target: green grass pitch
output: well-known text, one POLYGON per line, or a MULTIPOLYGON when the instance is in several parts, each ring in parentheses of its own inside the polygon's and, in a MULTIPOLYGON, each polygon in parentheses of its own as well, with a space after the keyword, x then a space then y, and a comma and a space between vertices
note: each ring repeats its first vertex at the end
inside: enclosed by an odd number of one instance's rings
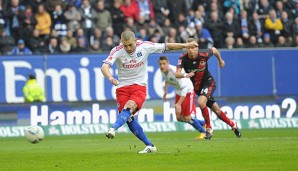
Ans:
POLYGON ((221 171, 225 170, 238 171, 242 171, 249 170, 253 171, 260 170, 265 171, 284 170, 286 171, 297 170, 298 166, 298 129, 264 129, 262 130, 242 130, 243 137, 239 139, 236 138, 232 131, 215 131, 214 137, 210 140, 206 140, 198 141, 194 140, 196 132, 149 133, 147 134, 155 145, 157 146, 158 152, 150 154, 137 154, 138 151, 143 149, 144 145, 131 134, 116 134, 115 139, 109 140, 103 135, 68 136, 46 137, 40 144, 31 144, 23 138, 12 138, 0 139, 0 171, 13 170, 21 171, 28 170, 81 170, 93 170, 102 171, 125 170, 134 171, 145 170, 152 171, 156 170, 160 171, 169 170, 189 171, 200 170, 214 170, 221 171))

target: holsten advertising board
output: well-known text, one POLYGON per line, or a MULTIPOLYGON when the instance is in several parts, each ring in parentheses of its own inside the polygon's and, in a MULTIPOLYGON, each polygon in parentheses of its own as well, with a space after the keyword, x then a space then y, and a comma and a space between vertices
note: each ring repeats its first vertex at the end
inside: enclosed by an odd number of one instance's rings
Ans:
MULTIPOLYGON (((99 104, 94 103, 89 107, 80 108, 74 107, 55 107, 50 104, 33 105, 26 109, 21 110, 17 113, 18 121, 24 120, 28 121, 28 125, 40 125, 44 127, 47 135, 64 135, 87 134, 97 134, 104 133, 108 128, 115 121, 117 113, 116 109, 112 108, 101 108, 99 104)), ((281 128, 298 128, 297 105, 297 100, 294 98, 282 98, 269 102, 255 102, 259 104, 252 103, 247 101, 242 104, 236 103, 231 103, 231 105, 224 105, 220 108, 226 113, 228 117, 236 121, 241 129, 281 128)), ((163 114, 155 113, 153 108, 145 108, 139 111, 137 118, 144 128, 145 132, 162 132, 194 130, 188 124, 178 123, 175 117, 175 111, 170 102, 164 102, 162 107, 163 109, 163 114)), ((26 126, 0 126, 0 137, 4 137, 23 136, 23 130, 26 126)), ((218 119, 214 113, 211 114, 211 122, 215 130, 226 130, 230 129, 227 124, 218 119)), ((118 131, 122 132, 129 132, 128 128, 125 126, 118 131)), ((199 109, 195 117, 203 119, 199 109)))

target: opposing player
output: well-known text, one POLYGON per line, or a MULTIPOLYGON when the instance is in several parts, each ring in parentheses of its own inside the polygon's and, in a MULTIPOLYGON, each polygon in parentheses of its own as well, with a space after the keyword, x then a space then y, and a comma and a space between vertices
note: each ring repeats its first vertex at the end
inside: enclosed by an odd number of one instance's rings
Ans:
POLYGON ((139 123, 133 117, 136 112, 142 108, 146 98, 146 87, 148 78, 147 69, 147 59, 150 53, 162 53, 166 50, 176 50, 186 48, 190 48, 199 46, 196 42, 184 43, 155 43, 144 41, 135 40, 135 34, 130 31, 124 31, 121 35, 121 44, 112 49, 107 59, 104 60, 101 70, 103 74, 113 85, 117 86, 116 93, 116 99, 119 113, 117 116, 116 121, 106 134, 108 138, 115 138, 115 131, 126 122, 131 132, 146 145, 145 149, 138 153, 148 153, 155 152, 156 148, 150 140, 148 139, 139 123), (118 70, 118 80, 114 78, 110 72, 110 68, 115 62, 118 70))
POLYGON ((195 98, 195 94, 194 90, 190 77, 194 76, 194 72, 188 73, 183 73, 175 74, 176 72, 176 67, 172 65, 170 65, 167 57, 165 56, 161 56, 158 61, 160 70, 161 70, 162 74, 165 79, 165 89, 163 97, 164 100, 166 100, 167 91, 168 91, 169 84, 173 86, 175 88, 176 94, 175 107, 176 117, 178 121, 183 122, 189 123, 191 125, 197 130, 201 133, 200 134, 196 139, 199 140, 205 138, 206 131, 202 126, 206 123, 190 116, 192 115, 190 114, 195 114, 196 112, 195 98))
MULTIPOLYGON (((181 74, 181 70, 184 69, 186 73, 196 73, 191 79, 195 91, 198 96, 198 105, 202 112, 203 117, 206 123, 206 139, 211 139, 213 131, 210 123, 210 119, 209 112, 207 106, 224 122, 228 124, 232 129, 237 137, 240 138, 241 134, 237 126, 237 124, 230 120, 226 115, 221 109, 213 97, 214 92, 216 87, 216 82, 211 74, 208 69, 208 65, 207 61, 211 56, 215 55, 218 60, 220 68, 224 67, 225 63, 221 56, 219 52, 215 47, 199 52, 199 47, 191 47, 187 49, 187 53, 183 54, 179 59, 177 67, 176 74, 181 74)), ((195 42, 195 39, 189 38, 186 42, 195 42)))

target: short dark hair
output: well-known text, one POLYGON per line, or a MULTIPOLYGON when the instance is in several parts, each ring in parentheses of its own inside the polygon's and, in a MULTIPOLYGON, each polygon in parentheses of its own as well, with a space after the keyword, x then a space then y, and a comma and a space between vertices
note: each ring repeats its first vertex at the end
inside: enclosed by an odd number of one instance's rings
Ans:
POLYGON ((169 61, 167 56, 160 56, 159 59, 159 61, 164 60, 166 60, 168 62, 169 61))
POLYGON ((32 74, 31 73, 28 77, 30 78, 28 79, 35 79, 35 76, 32 74))

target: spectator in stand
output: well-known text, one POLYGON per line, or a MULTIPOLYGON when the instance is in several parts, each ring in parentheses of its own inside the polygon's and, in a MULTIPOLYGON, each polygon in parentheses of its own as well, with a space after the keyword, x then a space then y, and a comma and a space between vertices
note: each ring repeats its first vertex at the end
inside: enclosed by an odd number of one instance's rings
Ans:
POLYGON ((60 53, 60 47, 59 47, 57 38, 53 37, 51 37, 50 40, 48 47, 48 51, 47 52, 52 54, 56 54, 60 53))
POLYGON ((186 17, 187 25, 189 25, 191 23, 195 23, 195 14, 193 10, 189 10, 188 13, 188 15, 186 17))
POLYGON ((96 23, 96 27, 97 27, 102 30, 103 37, 105 37, 105 31, 107 28, 108 27, 112 27, 112 22, 111 13, 107 10, 104 8, 104 2, 103 0, 99 0, 97 4, 97 14, 95 18, 96 23))
POLYGON ((188 23, 186 19, 184 14, 180 13, 178 16, 178 21, 177 19, 175 26, 174 24, 175 28, 179 28, 180 26, 187 27, 188 25, 188 23))
POLYGON ((102 52, 102 51, 100 47, 100 42, 98 41, 96 41, 90 46, 89 51, 90 52, 94 53, 98 53, 102 52))
POLYGON ((163 24, 162 27, 161 27, 164 34, 165 35, 169 34, 168 33, 168 30, 172 27, 173 27, 169 19, 167 19, 169 18, 165 19, 163 24))
POLYGON ((7 34, 5 29, 3 29, 1 30, 0 41, 0 54, 5 55, 10 55, 15 44, 15 41, 13 37, 8 35, 7 34))
POLYGON ((259 9, 258 7, 257 12, 258 14, 260 19, 263 21, 268 17, 270 9, 272 8, 269 2, 267 1, 269 0, 259 0, 259 9))
POLYGON ((236 38, 241 37, 241 32, 239 31, 241 31, 239 23, 233 19, 233 17, 232 13, 228 12, 227 12, 225 16, 224 31, 224 36, 227 37, 234 37, 234 39, 238 39, 236 38))
POLYGON ((63 37, 67 35, 67 27, 66 20, 64 16, 64 13, 62 9, 61 5, 57 5, 55 8, 55 10, 50 14, 52 14, 51 16, 53 25, 52 23, 52 29, 56 31, 59 37, 63 37))
POLYGON ((153 5, 154 15, 155 13, 155 18, 156 22, 160 25, 162 25, 167 18, 168 20, 169 13, 170 15, 170 10, 168 9, 167 0, 151 0, 153 5))
POLYGON ((264 28, 264 24, 261 19, 260 21, 257 11, 256 13, 255 11, 252 15, 252 17, 249 22, 248 26, 249 34, 252 35, 256 36, 258 42, 261 43, 262 43, 262 38, 265 27, 264 28))
POLYGON ((37 21, 32 11, 32 7, 30 6, 26 6, 25 12, 20 15, 23 31, 23 32, 27 34, 23 34, 23 38, 24 38, 27 43, 29 39, 32 35, 33 31, 34 30, 37 23, 37 21))
POLYGON ((82 4, 82 0, 64 0, 64 2, 69 4, 73 4, 75 7, 76 8, 78 9, 81 5, 82 4))
POLYGON ((2 0, 0 0, 0 30, 1 30, 5 29, 6 25, 6 21, 5 14, 6 7, 4 8, 3 9, 3 4, 2 0))
POLYGON ((184 29, 184 26, 180 26, 179 29, 180 36, 182 40, 182 42, 187 42, 185 41, 189 38, 194 38, 197 42, 199 37, 199 36, 196 29, 195 24, 196 23, 192 22, 184 29))
POLYGON ((204 28, 202 23, 201 22, 197 22, 196 24, 196 28, 199 39, 199 42, 198 43, 201 49, 208 49, 212 47, 213 47, 214 44, 213 39, 208 29, 204 28))
POLYGON ((106 37, 106 38, 103 44, 102 49, 102 50, 106 52, 112 50, 114 48, 113 41, 111 37, 106 37))
POLYGON ((240 13, 240 4, 239 0, 224 0, 223 6, 224 6, 225 11, 227 11, 232 7, 235 11, 235 12, 238 16, 240 13))
POLYGON ((294 40, 292 46, 293 47, 298 47, 298 34, 295 38, 294 36, 294 40))
POLYGON ((226 37, 225 40, 225 44, 224 48, 229 49, 234 49, 235 39, 232 37, 226 37))
POLYGON ((141 29, 147 29, 148 25, 148 23, 146 22, 144 17, 139 17, 139 19, 138 19, 136 27, 137 31, 139 31, 141 29))
MULTIPOLYGON (((48 12, 52 14, 56 9, 57 6, 61 6, 60 7, 63 5, 63 1, 65 0, 46 0, 45 5, 48 12)), ((45 0, 41 0, 43 1, 45 0)), ((40 1, 39 3, 41 3, 40 1)))
POLYGON ((82 3, 81 7, 79 9, 80 12, 82 17, 81 25, 84 30, 85 35, 89 41, 92 34, 93 30, 95 26, 94 27, 95 18, 97 14, 95 10, 90 4, 90 1, 88 0, 83 0, 82 3))
POLYGON ((205 20, 202 16, 200 11, 196 10, 198 11, 195 11, 195 16, 194 21, 195 23, 200 22, 204 25, 205 25, 205 20))
POLYGON ((39 31, 40 36, 41 36, 47 39, 48 38, 51 31, 51 18, 49 14, 45 9, 44 5, 43 4, 39 4, 41 5, 38 5, 38 10, 35 16, 37 21, 37 24, 35 28, 36 29, 39 31))
POLYGON ((116 46, 120 43, 120 39, 118 35, 114 34, 114 31, 112 27, 107 27, 106 30, 106 37, 111 37, 113 42, 113 45, 116 46))
POLYGON ((276 47, 289 47, 290 46, 290 42, 287 42, 285 37, 281 35, 278 37, 278 43, 277 41, 276 47))
POLYGON ((40 36, 40 31, 36 29, 33 31, 33 35, 34 36, 30 37, 29 42, 29 46, 31 50, 32 50, 34 54, 39 54, 43 53, 47 51, 47 42, 45 38, 40 36))
POLYGON ((223 47, 224 31, 223 33, 224 27, 224 23, 220 20, 217 12, 215 11, 213 11, 210 16, 210 20, 207 22, 206 23, 206 27, 210 32, 213 38, 214 42, 214 46, 218 48, 219 48, 223 47))
POLYGON ((283 27, 283 30, 281 31, 281 35, 285 37, 286 41, 290 43, 288 44, 291 44, 293 39, 291 35, 293 31, 292 32, 293 21, 288 18, 288 14, 287 11, 283 11, 281 15, 281 19, 283 27))
POLYGON ((273 48, 274 46, 272 42, 271 43, 270 34, 268 33, 264 33, 263 39, 263 43, 260 44, 260 47, 267 48, 273 48))
MULTIPOLYGON (((168 4, 168 9, 169 7, 170 12, 169 16, 168 16, 171 22, 174 26, 176 26, 181 25, 177 22, 179 22, 179 15, 181 15, 181 14, 185 17, 187 14, 187 9, 186 4, 184 0, 174 0, 176 1, 171 0, 167 0, 168 4)), ((187 24, 183 25, 186 27, 187 27, 187 24)))
POLYGON ((65 37, 64 36, 61 40, 61 42, 59 46, 59 49, 61 53, 69 53, 71 50, 71 46, 65 37))
POLYGON ((240 15, 240 24, 241 32, 241 36, 244 41, 244 42, 248 42, 249 36, 248 24, 249 24, 247 16, 247 12, 243 10, 241 10, 240 15))
POLYGON ((269 11, 269 16, 270 17, 266 18, 265 23, 265 25, 266 33, 267 31, 270 35, 271 39, 272 40, 274 45, 277 43, 278 39, 279 35, 280 37, 281 32, 283 29, 283 25, 281 21, 281 20, 276 17, 276 13, 274 9, 273 9, 269 11))
POLYGON ((88 51, 88 46, 86 46, 85 41, 83 38, 78 38, 77 41, 77 46, 73 51, 73 52, 80 53, 84 53, 88 51))
POLYGON ((243 41, 241 37, 239 37, 236 39, 236 43, 235 48, 245 48, 244 42, 243 41))
POLYGON ((31 50, 27 47, 25 45, 25 41, 23 39, 19 39, 18 42, 17 46, 16 46, 12 49, 12 53, 10 54, 15 55, 30 55, 32 54, 31 50))
MULTIPOLYGON (((38 10, 38 5, 44 2, 46 0, 25 0, 26 1, 26 5, 28 5, 32 7, 32 10, 35 15, 38 10)), ((24 0, 20 0, 23 1, 24 1, 24 0)), ((52 0, 48 0, 50 1, 52 0)), ((46 5, 48 5, 47 3, 46 5)))
POLYGON ((113 6, 110 10, 111 15, 112 19, 112 24, 114 31, 115 35, 116 34, 119 38, 122 32, 124 27, 123 26, 124 21, 125 23, 124 17, 125 17, 123 12, 120 9, 120 5, 121 7, 122 0, 114 0, 113 6))
POLYGON ((102 32, 99 28, 95 28, 92 35, 90 39, 90 43, 91 47, 97 40, 99 43, 99 45, 101 45, 103 41, 102 32))
POLYGON ((155 19, 154 11, 153 9, 153 5, 151 1, 152 0, 136 0, 137 5, 136 5, 138 12, 138 17, 136 18, 144 17, 146 22, 148 22, 155 19))
POLYGON ((260 46, 257 44, 257 40, 255 36, 253 35, 251 35, 249 39, 249 41, 246 47, 249 48, 257 48, 260 46))
POLYGON ((86 47, 87 49, 88 45, 88 40, 85 35, 84 32, 85 31, 81 28, 79 28, 76 33, 76 39, 78 43, 80 39, 83 43, 83 47, 86 47))
POLYGON ((296 38, 298 35, 298 16, 297 16, 294 21, 294 23, 292 27, 292 36, 295 41, 296 39, 296 38))
POLYGON ((126 20, 129 18, 131 18, 136 21, 138 21, 138 11, 136 2, 132 0, 124 0, 123 4, 120 6, 120 10, 122 11, 124 15, 126 20))
POLYGON ((67 6, 65 13, 64 11, 64 16, 66 20, 67 24, 67 28, 73 31, 74 32, 76 32, 79 27, 80 29, 81 25, 80 23, 82 18, 81 14, 76 8, 73 3, 69 3, 67 6))
POLYGON ((125 23, 124 29, 129 29, 131 31, 136 33, 137 31, 137 29, 133 18, 129 17, 127 19, 126 25, 125 23))
POLYGON ((218 18, 222 21, 223 21, 225 17, 224 16, 223 10, 220 10, 217 3, 216 2, 212 2, 210 6, 210 9, 208 13, 208 16, 211 16, 211 13, 216 12, 218 14, 218 18))
POLYGON ((286 11, 286 12, 288 11, 284 8, 283 3, 282 1, 276 1, 275 4, 275 9, 277 18, 281 19, 282 17, 282 12, 286 11))
POLYGON ((149 35, 153 35, 155 31, 155 30, 159 30, 159 31, 163 36, 164 34, 162 28, 156 23, 154 19, 152 19, 149 23, 147 27, 147 30, 149 35))
POLYGON ((16 40, 23 38, 23 29, 21 20, 21 16, 25 9, 25 7, 21 5, 20 6, 19 0, 11 0, 11 5, 8 9, 5 15, 10 25, 9 27, 10 29, 10 33, 12 37, 16 40))
POLYGON ((169 34, 165 36, 165 41, 163 41, 167 43, 171 41, 168 40, 170 39, 174 40, 175 43, 181 43, 182 42, 180 37, 177 33, 177 30, 174 28, 170 28, 168 33, 169 34))
POLYGON ((70 28, 67 32, 67 36, 65 37, 67 41, 71 46, 71 50, 72 50, 76 49, 77 45, 77 41, 75 37, 73 36, 73 32, 70 28))
POLYGON ((140 29, 138 33, 136 34, 136 38, 141 40, 144 41, 149 41, 149 37, 148 37, 146 29, 140 29))

